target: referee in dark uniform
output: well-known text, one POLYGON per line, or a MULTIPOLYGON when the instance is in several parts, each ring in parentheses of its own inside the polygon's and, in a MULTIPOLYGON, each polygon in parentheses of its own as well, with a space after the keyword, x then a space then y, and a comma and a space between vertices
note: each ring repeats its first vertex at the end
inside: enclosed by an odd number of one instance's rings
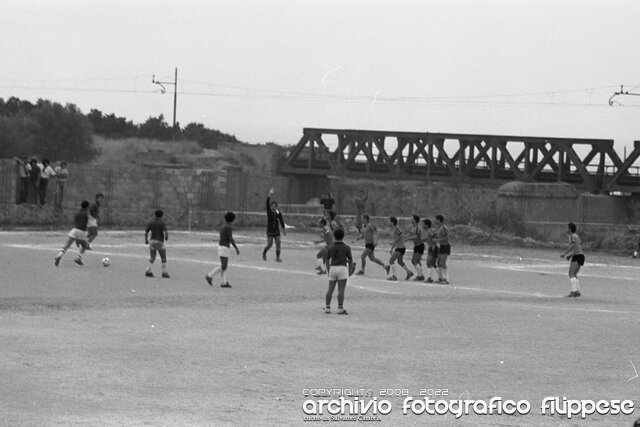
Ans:
POLYGON ((283 215, 278 211, 276 202, 270 200, 274 193, 274 189, 272 187, 266 200, 267 224, 267 246, 264 248, 262 256, 265 261, 268 250, 272 247, 274 240, 276 245, 276 262, 282 262, 280 257, 281 249, 280 227, 284 235, 286 235, 285 223, 284 222, 283 215))

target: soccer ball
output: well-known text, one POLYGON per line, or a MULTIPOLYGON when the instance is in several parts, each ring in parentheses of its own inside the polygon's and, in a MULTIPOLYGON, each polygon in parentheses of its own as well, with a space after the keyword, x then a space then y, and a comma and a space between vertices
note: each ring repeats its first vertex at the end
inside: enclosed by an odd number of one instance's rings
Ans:
POLYGON ((638 251, 634 251, 632 256, 633 258, 637 258, 639 254, 638 251))
POLYGON ((107 257, 106 257, 102 259, 102 263, 104 267, 109 267, 111 263, 111 260, 107 257))

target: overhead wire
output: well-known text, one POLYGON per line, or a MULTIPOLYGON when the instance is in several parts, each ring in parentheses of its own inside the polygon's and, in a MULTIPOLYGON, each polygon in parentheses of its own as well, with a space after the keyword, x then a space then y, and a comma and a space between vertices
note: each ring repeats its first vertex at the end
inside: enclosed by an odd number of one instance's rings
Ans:
MULTIPOLYGON (((613 85, 534 92, 470 95, 397 96, 345 95, 259 88, 184 79, 178 79, 178 96, 205 96, 223 98, 245 98, 308 102, 329 102, 378 103, 408 105, 447 105, 470 106, 507 106, 538 107, 609 107, 605 102, 586 102, 517 100, 517 98, 546 97, 554 97, 558 95, 577 94, 581 93, 592 99, 594 91, 610 90, 619 86, 613 85), (185 84, 199 85, 209 87, 208 91, 185 89, 185 84)), ((119 80, 130 81, 150 77, 146 75, 125 76, 96 78, 42 79, 0 79, 0 89, 29 90, 108 93, 155 94, 161 92, 157 89, 139 89, 136 81, 134 89, 106 87, 89 87, 60 85, 61 82, 110 82, 119 80), (32 82, 28 84, 21 84, 17 82, 32 82), (13 82, 8 84, 2 84, 2 82, 13 82), (51 86, 45 83, 52 82, 51 86)), ((627 105, 632 108, 640 106, 627 105)))

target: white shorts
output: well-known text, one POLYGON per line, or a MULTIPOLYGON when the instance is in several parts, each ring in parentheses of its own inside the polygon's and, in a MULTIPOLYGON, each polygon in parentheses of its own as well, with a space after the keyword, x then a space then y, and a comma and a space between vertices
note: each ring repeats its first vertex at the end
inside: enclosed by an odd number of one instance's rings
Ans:
POLYGON ((69 233, 69 237, 79 241, 85 241, 87 240, 87 236, 86 231, 81 230, 76 228, 73 228, 69 233))
POLYGON ((218 256, 220 257, 224 257, 229 258, 230 256, 230 248, 226 246, 220 246, 219 244, 218 249, 218 256))
POLYGON ((87 226, 90 227, 96 227, 98 226, 97 221, 97 219, 89 216, 87 226))
POLYGON ((348 274, 348 267, 346 266, 330 266, 329 276, 329 280, 344 280, 348 279, 349 275, 348 274))

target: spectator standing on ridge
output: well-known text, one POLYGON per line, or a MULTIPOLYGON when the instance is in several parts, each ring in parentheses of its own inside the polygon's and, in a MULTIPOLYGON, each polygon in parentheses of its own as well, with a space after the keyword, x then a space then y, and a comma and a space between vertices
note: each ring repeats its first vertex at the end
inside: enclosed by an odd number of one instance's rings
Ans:
POLYGON ((56 183, 56 188, 54 198, 54 206, 57 208, 62 208, 62 204, 64 196, 64 191, 69 174, 66 161, 62 161, 55 169, 56 183))
POLYGON ((56 176, 54 169, 50 165, 50 161, 47 159, 43 159, 41 166, 41 174, 39 186, 39 200, 41 205, 44 205, 46 202, 47 191, 48 187, 49 179, 56 176))
POLYGON ((38 204, 38 196, 41 173, 41 170, 35 158, 30 160, 29 169, 29 195, 28 199, 30 204, 38 204))
POLYGON ((29 191, 30 173, 30 166, 25 160, 15 157, 17 164, 17 168, 19 180, 18 185, 18 203, 23 204, 27 203, 29 191))

